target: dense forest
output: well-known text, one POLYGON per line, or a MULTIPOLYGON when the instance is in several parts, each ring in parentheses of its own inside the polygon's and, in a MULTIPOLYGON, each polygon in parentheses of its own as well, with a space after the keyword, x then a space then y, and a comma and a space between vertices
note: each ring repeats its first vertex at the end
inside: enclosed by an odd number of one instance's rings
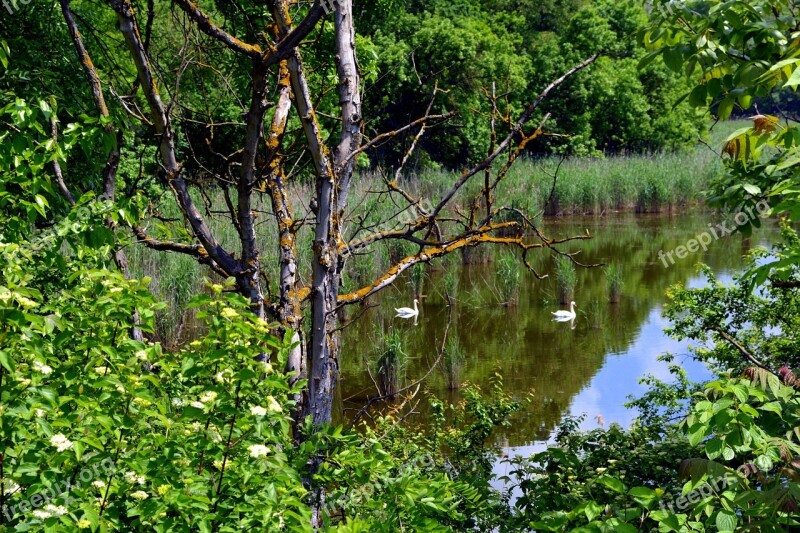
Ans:
MULTIPOLYGON (((551 80, 593 53, 603 52, 591 71, 575 76, 551 101, 550 137, 530 144, 529 153, 595 154, 670 149, 693 144, 706 122, 687 105, 674 106, 689 87, 683 77, 657 61, 640 70, 637 65, 646 52, 636 37, 648 24, 644 8, 638 2, 542 2, 510 1, 404 2, 388 0, 354 6, 364 98, 365 134, 372 135, 397 129, 422 117, 438 84, 433 110, 440 114, 457 112, 457 117, 430 130, 414 155, 416 166, 440 165, 454 169, 482 158, 488 149, 492 103, 487 93, 494 91, 496 105, 504 116, 514 115, 551 80)), ((58 5, 28 4, 15 16, 0 19, 0 30, 15 56, 2 80, 2 88, 32 99, 54 96, 77 105, 62 109, 64 123, 91 112, 92 104, 83 88, 83 74, 77 67, 58 5)), ((181 68, 182 97, 176 125, 180 135, 179 150, 193 149, 209 169, 215 170, 212 153, 206 153, 206 139, 213 138, 217 153, 232 151, 223 139, 240 137, 243 128, 234 126, 243 113, 237 95, 245 91, 250 77, 236 70, 236 58, 227 56, 210 40, 198 34, 196 57, 181 68), (212 131, 200 127, 206 116, 213 116, 221 124, 212 131), (216 72, 203 67, 204 56, 215 58, 216 72)), ((309 52, 309 82, 321 95, 320 110, 328 116, 336 106, 334 69, 328 54, 333 36, 330 22, 323 21, 309 52)), ((158 48, 152 52, 163 72, 175 72, 181 65, 177 47, 183 36, 168 2, 153 2, 155 16, 146 30, 158 48)), ((129 89, 132 65, 116 51, 121 42, 103 42, 98 30, 86 29, 86 47, 99 46, 93 61, 120 95, 129 89)), ((234 34, 255 40, 263 23, 261 9, 220 2, 217 15, 234 34)), ((359 164, 397 166, 416 132, 404 131, 396 141, 373 148, 359 164)), ((76 13, 100 24, 110 22, 109 15, 99 8, 76 13)))
POLYGON ((794 120, 794 92, 800 83, 800 19, 794 4, 778 0, 744 2, 461 0, 402 1, 190 0, 6 1, 0 20, 0 531, 386 531, 794 531, 800 526, 799 238, 794 223, 800 216, 800 131, 794 120), (634 420, 590 428, 564 405, 629 344, 646 317, 663 313, 667 332, 707 374, 697 382, 673 352, 660 356, 671 376, 643 375, 647 390, 628 401, 634 420), (656 251, 680 258, 712 243, 745 266, 734 273, 702 263, 693 279, 655 258, 656 251), (614 258, 637 272, 594 259, 591 225, 616 237, 614 258), (417 325, 437 321, 441 327, 413 357, 407 341, 417 325), (482 385, 462 377, 486 345, 499 351, 499 360, 480 366, 482 385), (691 207, 707 219, 687 237, 674 229, 691 207), (355 369, 366 376, 367 389, 342 397, 355 369), (546 383, 519 391, 527 365, 546 383), (504 440, 522 434, 527 454, 511 454, 504 440), (525 365, 508 357, 517 342, 531 348, 525 365), (413 303, 382 316, 395 297, 413 303), (764 225, 775 230, 753 244, 753 235, 764 225), (650 306, 653 286, 667 302, 650 306), (375 337, 346 335, 369 326, 375 337), (527 290, 553 281, 552 293, 527 290), (425 371, 406 376, 415 358, 425 371))

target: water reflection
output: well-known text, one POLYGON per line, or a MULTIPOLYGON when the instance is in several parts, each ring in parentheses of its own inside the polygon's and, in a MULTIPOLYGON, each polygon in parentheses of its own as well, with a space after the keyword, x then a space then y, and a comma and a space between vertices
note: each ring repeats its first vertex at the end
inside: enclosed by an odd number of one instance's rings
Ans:
MULTIPOLYGON (((735 235, 715 241, 706 252, 697 253, 667 268, 658 260, 658 251, 670 251, 706 229, 713 217, 703 213, 674 216, 623 216, 545 221, 549 235, 580 233, 588 227, 595 239, 574 244, 573 249, 581 249, 580 259, 588 263, 617 263, 622 269, 623 287, 619 303, 609 303, 607 282, 601 269, 578 269, 578 283, 575 291, 576 315, 574 322, 555 322, 551 312, 565 308, 558 303, 555 279, 538 280, 524 273, 516 306, 502 306, 493 264, 450 265, 459 270, 454 309, 441 289, 446 267, 431 265, 424 280, 418 325, 392 317, 394 307, 406 306, 415 296, 402 281, 370 303, 378 305, 345 330, 341 360, 342 378, 337 405, 340 420, 362 407, 368 398, 377 394, 374 380, 367 371, 376 355, 376 328, 399 333, 407 359, 403 373, 406 384, 425 375, 436 360, 449 321, 448 336, 455 336, 464 358, 458 371, 461 380, 487 387, 494 372, 503 375, 506 390, 519 398, 534 390, 534 401, 500 437, 510 446, 523 446, 546 439, 566 413, 588 413, 585 427, 597 427, 596 414, 606 422, 629 423, 633 415, 622 407, 628 395, 643 391, 637 380, 647 372, 666 378, 666 365, 656 360, 662 352, 685 353, 685 346, 666 337, 661 310, 666 289, 673 284, 701 284, 695 265, 701 260, 722 276, 736 271, 745 264, 740 255, 754 245, 763 244, 774 228, 766 228, 750 240, 735 235)), ((425 391, 449 402, 459 401, 459 391, 448 388, 453 377, 436 369, 424 382, 425 391)), ((540 272, 552 272, 553 256, 541 253, 535 265, 540 272)), ((690 377, 705 378, 705 368, 686 360, 690 377)), ((414 421, 425 424, 425 401, 421 401, 414 421)))

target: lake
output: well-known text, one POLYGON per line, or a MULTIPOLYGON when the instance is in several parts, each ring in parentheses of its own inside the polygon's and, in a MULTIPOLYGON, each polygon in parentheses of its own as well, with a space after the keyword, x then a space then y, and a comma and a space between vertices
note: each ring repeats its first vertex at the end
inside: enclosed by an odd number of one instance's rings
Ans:
MULTIPOLYGON (((583 263, 615 263, 622 268, 624 282, 619 303, 609 303, 607 283, 602 268, 579 269, 575 296, 577 316, 573 324, 553 322, 551 312, 569 307, 559 303, 554 276, 541 280, 523 272, 517 305, 504 306, 496 284, 496 262, 427 267, 423 283, 418 321, 394 318, 394 307, 413 306, 414 292, 405 278, 370 301, 374 307, 349 309, 347 319, 357 318, 343 332, 340 384, 335 410, 339 421, 348 421, 372 397, 378 396, 374 363, 383 344, 379 331, 398 331, 408 362, 400 374, 400 385, 409 384, 428 374, 416 398, 404 406, 404 414, 417 404, 405 421, 425 425, 427 414, 427 393, 454 404, 460 398, 458 390, 449 390, 443 370, 433 367, 445 336, 457 339, 465 356, 459 381, 476 384, 487 391, 493 375, 501 374, 506 392, 520 398, 532 391, 534 401, 523 411, 515 415, 511 427, 498 429, 498 440, 509 453, 525 453, 539 447, 566 415, 586 414, 583 429, 598 428, 598 416, 606 426, 612 422, 628 426, 636 414, 623 406, 629 395, 639 395, 646 389, 637 382, 647 373, 669 380, 668 365, 657 358, 670 351, 696 381, 711 376, 704 366, 688 357, 687 344, 668 338, 663 331, 667 324, 661 315, 667 288, 674 285, 701 286, 705 280, 698 274, 697 263, 707 263, 721 280, 728 280, 746 264, 741 256, 754 246, 767 245, 778 229, 769 223, 748 239, 736 234, 713 241, 707 248, 665 267, 658 253, 670 251, 708 229, 708 223, 719 222, 712 213, 698 212, 654 215, 617 214, 600 217, 548 218, 542 226, 550 238, 591 232, 593 239, 562 244, 561 251, 582 251, 577 257, 583 263), (445 268, 457 268, 458 284, 452 309, 441 289, 445 268)), ((547 250, 530 254, 539 273, 553 273, 554 254, 547 250)), ((393 407, 384 402, 373 405, 372 412, 393 407)))

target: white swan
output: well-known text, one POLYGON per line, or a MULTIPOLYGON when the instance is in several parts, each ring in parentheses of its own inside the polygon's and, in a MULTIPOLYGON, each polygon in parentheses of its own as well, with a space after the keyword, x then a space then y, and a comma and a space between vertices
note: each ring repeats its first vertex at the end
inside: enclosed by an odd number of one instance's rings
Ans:
POLYGON ((407 307, 395 308, 396 313, 396 317, 407 319, 413 317, 417 317, 419 313, 418 307, 418 300, 414 299, 413 303, 415 307, 412 309, 407 307))
POLYGON ((575 304, 573 300, 570 304, 570 311, 562 310, 551 313, 555 316, 554 320, 561 321, 567 321, 572 320, 577 316, 574 310, 575 304))

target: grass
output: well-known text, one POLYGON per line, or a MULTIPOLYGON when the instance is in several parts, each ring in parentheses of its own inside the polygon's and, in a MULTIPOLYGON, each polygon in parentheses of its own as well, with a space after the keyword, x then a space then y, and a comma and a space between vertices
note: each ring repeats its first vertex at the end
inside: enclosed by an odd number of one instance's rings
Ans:
POLYGON ((408 363, 408 357, 403 350, 403 342, 398 332, 393 332, 388 334, 378 333, 381 337, 383 345, 378 355, 375 365, 375 371, 378 377, 378 383, 381 395, 391 397, 397 394, 408 363))
POLYGON ((500 294, 504 305, 513 306, 517 303, 519 293, 522 267, 521 262, 513 253, 505 252, 498 258, 496 271, 500 294))
MULTIPOLYGON (((692 151, 565 160, 560 166, 557 158, 518 160, 496 192, 495 197, 504 205, 543 215, 598 214, 619 209, 642 212, 671 210, 703 201, 701 193, 710 179, 722 172, 719 157, 702 144, 692 151), (551 196, 553 175, 558 167, 558 179, 551 196)), ((158 252, 136 245, 129 248, 129 255, 133 274, 153 278, 151 287, 158 298, 168 304, 157 316, 157 337, 168 345, 178 343, 191 332, 185 330, 193 318, 184 312, 188 299, 202 290, 204 278, 214 275, 191 258, 177 254, 158 252)), ((396 260, 419 251, 417 246, 401 240, 388 240, 348 257, 342 279, 342 289, 350 292, 382 275, 396 260)), ((357 176, 351 193, 356 216, 364 216, 363 224, 372 231, 391 229, 397 224, 399 207, 405 205, 401 198, 370 192, 383 189, 379 175, 367 172, 357 176)), ((427 170, 401 177, 398 184, 411 194, 433 202, 449 190, 460 174, 456 171, 427 170)), ((278 237, 270 220, 271 206, 265 195, 255 201, 254 209, 259 211, 257 237, 263 263, 272 280, 271 292, 277 292, 275 265, 278 237)), ((227 215, 221 191, 209 190, 207 220, 217 239, 229 250, 238 251, 240 246, 236 232, 227 215)), ((172 198, 166 194, 158 219, 144 221, 153 237, 190 243, 183 225, 162 222, 169 219, 183 220, 172 198)), ((302 285, 308 286, 312 259, 313 225, 305 224, 298 234, 299 276, 302 285)), ((512 300, 519 283, 514 272, 502 259, 498 262, 499 288, 507 302, 512 300)), ((467 184, 454 199, 454 206, 444 215, 452 219, 466 210, 467 203, 480 189, 482 178, 467 184)), ((312 184, 295 183, 290 187, 289 196, 300 214, 313 195, 312 184)), ((730 132, 742 127, 742 121, 717 124, 708 140, 710 146, 718 150, 730 132)), ((485 263, 491 256, 488 247, 464 248, 458 259, 465 263, 485 263)), ((422 293, 428 266, 418 266, 410 274, 411 289, 418 295, 422 293)), ((366 236, 370 231, 356 232, 356 224, 351 221, 344 226, 343 238, 350 239, 366 236)), ((457 279, 445 277, 445 294, 452 297, 457 279)), ((196 205, 203 206, 207 202, 194 190, 196 205)), ((454 229, 453 223, 443 223, 444 232, 454 229)))
POLYGON ((613 263, 607 266, 604 270, 605 277, 608 289, 608 294, 609 302, 614 303, 619 303, 620 299, 623 282, 623 275, 621 267, 617 264, 613 263))
POLYGON ((455 390, 461 388, 461 377, 464 365, 465 355, 462 346, 456 337, 451 337, 448 341, 440 364, 442 369, 448 390, 455 390))
POLYGON ((577 283, 577 275, 574 263, 570 258, 563 256, 557 256, 555 259, 555 275, 558 291, 560 304, 568 304, 574 300, 575 290, 577 283))
POLYGON ((459 269, 454 265, 450 264, 441 279, 441 286, 449 306, 450 304, 451 306, 457 294, 459 278, 459 269))

